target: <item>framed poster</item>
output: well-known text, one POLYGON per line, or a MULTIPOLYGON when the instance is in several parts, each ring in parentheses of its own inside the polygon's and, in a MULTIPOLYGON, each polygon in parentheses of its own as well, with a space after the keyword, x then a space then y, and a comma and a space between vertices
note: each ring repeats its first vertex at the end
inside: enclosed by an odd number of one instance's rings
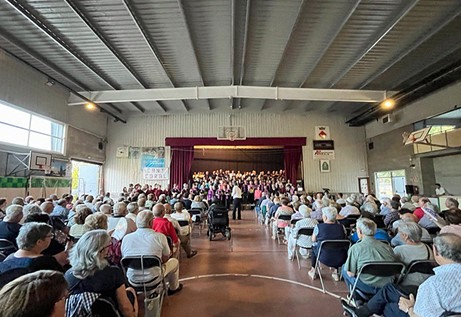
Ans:
POLYGON ((370 182, 369 177, 360 177, 358 178, 359 188, 359 193, 363 194, 364 195, 368 195, 370 191, 370 182))
POLYGON ((320 171, 323 173, 327 173, 331 172, 331 165, 330 160, 320 160, 320 171))

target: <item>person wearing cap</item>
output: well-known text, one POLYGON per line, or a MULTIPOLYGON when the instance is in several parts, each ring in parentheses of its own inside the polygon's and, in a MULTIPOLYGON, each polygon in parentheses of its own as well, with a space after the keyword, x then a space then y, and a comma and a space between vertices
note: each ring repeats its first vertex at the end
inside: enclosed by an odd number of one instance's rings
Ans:
POLYGON ((59 199, 56 204, 50 216, 55 216, 60 218, 63 220, 67 220, 69 212, 69 211, 70 210, 66 209, 67 201, 64 199, 59 199))
POLYGON ((305 205, 301 205, 299 208, 299 212, 303 217, 301 220, 297 221, 288 238, 288 259, 293 260, 296 244, 301 247, 300 252, 303 256, 307 256, 307 254, 302 254, 301 252, 308 251, 303 248, 308 248, 312 247, 312 242, 311 237, 306 237, 308 236, 303 235, 298 238, 298 233, 300 229, 305 228, 313 228, 319 223, 315 220, 310 218, 310 213, 312 210, 305 205))
POLYGON ((350 215, 360 215, 360 210, 356 207, 354 205, 355 199, 353 195, 350 195, 346 200, 346 206, 343 207, 339 213, 340 216, 347 217, 350 215))

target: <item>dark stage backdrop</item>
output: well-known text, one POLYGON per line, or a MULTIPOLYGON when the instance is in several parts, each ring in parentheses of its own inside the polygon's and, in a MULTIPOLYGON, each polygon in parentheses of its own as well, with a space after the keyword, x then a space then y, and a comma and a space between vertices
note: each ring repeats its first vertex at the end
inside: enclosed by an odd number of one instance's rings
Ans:
POLYGON ((283 147, 279 149, 195 149, 194 154, 194 158, 192 165, 191 172, 207 171, 211 171, 219 169, 228 170, 232 170, 244 172, 254 170, 258 171, 279 170, 284 169, 284 154, 283 147))

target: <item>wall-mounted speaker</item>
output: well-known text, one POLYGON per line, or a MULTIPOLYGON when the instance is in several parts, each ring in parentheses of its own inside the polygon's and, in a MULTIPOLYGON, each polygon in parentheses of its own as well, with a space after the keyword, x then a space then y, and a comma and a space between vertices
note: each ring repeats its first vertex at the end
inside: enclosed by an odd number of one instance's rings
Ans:
POLYGON ((368 149, 370 150, 374 149, 374 144, 375 143, 371 142, 369 143, 368 144, 368 149))
POLYGON ((104 148, 104 143, 102 142, 98 142, 98 148, 99 150, 103 150, 104 148))

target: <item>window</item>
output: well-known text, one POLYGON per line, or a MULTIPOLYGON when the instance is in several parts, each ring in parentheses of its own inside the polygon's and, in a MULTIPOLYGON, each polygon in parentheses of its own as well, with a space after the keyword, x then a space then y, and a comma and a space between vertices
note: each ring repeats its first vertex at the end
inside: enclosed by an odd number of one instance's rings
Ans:
POLYGON ((63 124, 32 114, 26 111, 20 110, 6 105, 0 102, 0 142, 6 143, 53 152, 64 153, 65 127, 63 124))
POLYGON ((457 127, 453 125, 433 125, 435 126, 431 126, 431 128, 429 132, 429 135, 434 135, 439 134, 453 130, 457 127))
POLYGON ((391 198, 394 194, 398 194, 402 196, 406 194, 405 189, 406 182, 405 175, 405 170, 393 170, 395 171, 390 171, 376 172, 375 175, 376 186, 378 198, 381 199, 385 197, 391 198))

